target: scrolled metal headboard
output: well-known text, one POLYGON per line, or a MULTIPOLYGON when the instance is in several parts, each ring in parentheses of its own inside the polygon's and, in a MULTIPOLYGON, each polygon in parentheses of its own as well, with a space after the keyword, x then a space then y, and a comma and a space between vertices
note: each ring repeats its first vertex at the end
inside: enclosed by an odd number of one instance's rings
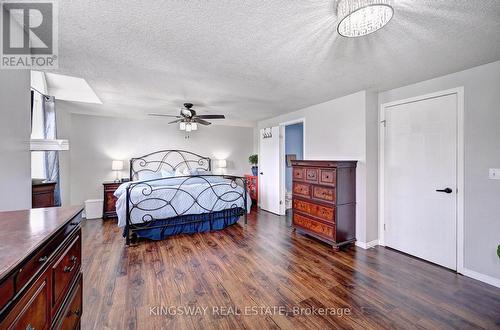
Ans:
POLYGON ((155 173, 159 172, 163 169, 174 171, 179 168, 183 168, 184 167, 191 170, 196 169, 206 171, 211 171, 211 159, 188 151, 180 150, 161 150, 139 157, 130 159, 130 180, 137 180, 139 172, 147 171, 155 173))

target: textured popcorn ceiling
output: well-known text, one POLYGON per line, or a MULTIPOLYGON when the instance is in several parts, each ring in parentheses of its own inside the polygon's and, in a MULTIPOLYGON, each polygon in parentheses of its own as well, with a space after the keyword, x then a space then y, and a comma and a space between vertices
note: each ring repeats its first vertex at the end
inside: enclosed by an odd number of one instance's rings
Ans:
POLYGON ((431 78, 500 59, 500 0, 395 0, 395 17, 385 28, 367 37, 352 39, 341 38, 336 31, 336 20, 333 0, 220 0, 116 1, 59 0, 60 69, 55 72, 83 77, 88 81, 104 104, 100 105, 75 104, 74 111, 106 115, 135 116, 151 112, 175 113, 184 100, 194 102, 201 113, 224 113, 234 123, 251 122, 319 103, 363 89, 384 90, 431 78))

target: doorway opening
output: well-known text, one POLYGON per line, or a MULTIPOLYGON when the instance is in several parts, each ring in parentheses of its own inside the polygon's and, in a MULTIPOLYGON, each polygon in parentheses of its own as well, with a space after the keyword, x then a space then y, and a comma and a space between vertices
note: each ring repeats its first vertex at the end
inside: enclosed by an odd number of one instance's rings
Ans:
POLYGON ((281 192, 282 210, 281 214, 286 214, 292 207, 292 173, 291 160, 304 160, 304 120, 302 119, 294 122, 285 123, 281 124, 282 145, 281 170, 281 192))

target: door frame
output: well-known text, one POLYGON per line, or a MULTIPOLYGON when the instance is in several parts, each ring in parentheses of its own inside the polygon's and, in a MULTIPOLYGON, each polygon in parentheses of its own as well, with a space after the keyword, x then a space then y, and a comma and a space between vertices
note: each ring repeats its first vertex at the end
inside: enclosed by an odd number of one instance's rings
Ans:
POLYGON ((285 216, 286 212, 285 198, 286 192, 286 185, 285 180, 286 176, 285 155, 286 144, 285 127, 291 125, 295 124, 302 123, 303 131, 303 142, 302 144, 303 158, 306 159, 306 143, 305 145, 306 137, 306 118, 302 117, 297 119, 279 123, 280 135, 280 183, 280 214, 285 216))
MULTIPOLYGON (((259 137, 258 142, 258 147, 259 165, 262 159, 261 138, 262 140, 261 131, 263 130, 270 129, 272 133, 273 128, 277 128, 278 134, 278 149, 281 149, 281 127, 278 125, 271 125, 267 127, 258 128, 258 133, 259 137)), ((274 214, 281 215, 281 214, 273 212, 268 210, 262 209, 261 200, 262 194, 260 192, 262 188, 262 181, 261 177, 262 175, 261 168, 259 167, 258 176, 258 183, 259 181, 258 187, 259 191, 258 196, 258 207, 264 211, 274 214)), ((278 182, 281 182, 281 175, 282 175, 280 166, 278 166, 278 182)), ((278 212, 281 212, 281 202, 278 207, 278 212)), ((280 153, 278 161, 281 161, 281 153, 280 153)), ((281 191, 279 188, 279 195, 281 195, 281 191)), ((279 198, 282 196, 278 196, 279 198)), ((280 152, 280 150, 277 151, 280 152)))
POLYGON ((463 273, 464 269, 464 175, 465 177, 464 167, 464 86, 427 94, 386 103, 380 105, 379 114, 379 172, 378 176, 379 184, 379 190, 378 207, 379 211, 378 218, 379 245, 385 246, 385 203, 386 199, 385 192, 385 109, 395 106, 456 94, 457 96, 457 132, 458 136, 457 147, 457 200, 456 208, 457 220, 457 258, 456 265, 458 273, 463 273))

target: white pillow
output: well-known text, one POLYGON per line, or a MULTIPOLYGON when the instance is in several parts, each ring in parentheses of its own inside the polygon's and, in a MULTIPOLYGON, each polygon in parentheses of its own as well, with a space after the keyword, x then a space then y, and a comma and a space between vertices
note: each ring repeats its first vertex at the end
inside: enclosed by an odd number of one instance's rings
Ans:
POLYGON ((144 171, 142 171, 138 173, 138 180, 141 181, 151 180, 158 179, 162 178, 162 173, 160 172, 144 171))
POLYGON ((197 169, 191 169, 189 170, 188 170, 191 176, 192 175, 199 175, 199 170, 197 169))
POLYGON ((181 176, 189 176, 190 174, 188 169, 186 168, 177 168, 175 171, 175 175, 176 177, 181 176))
POLYGON ((175 176, 175 172, 171 170, 162 169, 161 172, 161 177, 164 178, 168 178, 173 177, 175 176))

